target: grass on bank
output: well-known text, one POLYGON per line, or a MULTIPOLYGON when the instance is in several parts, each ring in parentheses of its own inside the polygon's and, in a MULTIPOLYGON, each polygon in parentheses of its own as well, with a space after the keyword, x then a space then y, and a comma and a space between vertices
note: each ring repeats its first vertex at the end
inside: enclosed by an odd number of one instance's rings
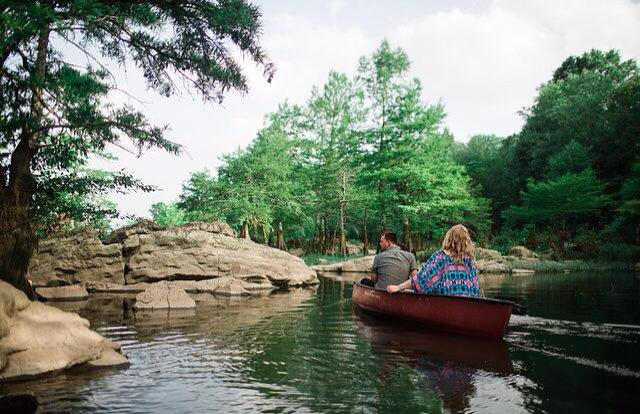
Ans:
POLYGON ((572 260, 556 261, 541 259, 543 260, 510 260, 505 263, 508 270, 515 269, 528 269, 533 270, 538 273, 561 273, 565 271, 577 272, 592 271, 632 271, 635 267, 634 263, 618 261, 594 261, 572 260))

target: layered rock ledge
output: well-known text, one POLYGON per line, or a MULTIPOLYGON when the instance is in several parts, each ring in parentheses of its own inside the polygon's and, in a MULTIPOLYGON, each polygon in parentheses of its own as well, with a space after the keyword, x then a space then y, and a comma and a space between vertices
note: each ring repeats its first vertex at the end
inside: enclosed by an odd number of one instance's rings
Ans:
POLYGON ((245 239, 235 237, 233 229, 224 222, 196 222, 174 228, 162 228, 147 220, 116 231, 104 243, 92 231, 85 231, 73 236, 42 241, 32 260, 29 273, 33 284, 38 288, 82 283, 89 291, 118 291, 117 286, 125 286, 162 281, 203 281, 224 278, 220 280, 187 287, 216 294, 231 295, 277 288, 313 285, 318 283, 316 272, 307 266, 302 259, 283 251, 245 239), (238 280, 232 283, 229 278, 238 280))
POLYGON ((24 293, 4 282, 0 281, 0 381, 13 380, 36 376, 80 365, 94 367, 127 365, 129 360, 121 353, 118 344, 89 329, 89 322, 74 313, 66 312, 42 303, 29 301, 24 293))

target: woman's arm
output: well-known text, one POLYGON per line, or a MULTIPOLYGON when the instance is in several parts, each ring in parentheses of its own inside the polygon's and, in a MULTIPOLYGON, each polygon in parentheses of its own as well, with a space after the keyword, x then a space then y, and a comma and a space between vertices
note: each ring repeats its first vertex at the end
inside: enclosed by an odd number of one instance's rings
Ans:
POLYGON ((437 260, 440 258, 440 252, 435 252, 422 267, 419 272, 412 272, 410 279, 398 285, 391 285, 386 288, 389 293, 393 293, 413 287, 417 292, 423 292, 435 284, 439 279, 442 273, 442 267, 437 260), (436 268, 436 276, 430 278, 428 277, 429 269, 436 268))

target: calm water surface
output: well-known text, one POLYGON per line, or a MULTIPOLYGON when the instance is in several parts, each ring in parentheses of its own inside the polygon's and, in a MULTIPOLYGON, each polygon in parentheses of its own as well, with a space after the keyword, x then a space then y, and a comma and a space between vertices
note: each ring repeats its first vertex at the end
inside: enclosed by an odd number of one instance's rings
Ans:
POLYGON ((585 274, 490 277, 480 279, 487 295, 520 297, 528 306, 528 316, 513 316, 504 342, 486 341, 436 333, 354 312, 350 301, 353 277, 346 275, 324 278, 317 289, 278 293, 259 298, 221 299, 201 295, 196 311, 133 313, 122 311, 122 297, 94 296, 88 302, 60 305, 89 319, 93 327, 104 335, 121 343, 131 362, 130 368, 95 371, 75 370, 28 382, 0 385, 0 393, 31 392, 40 399, 42 412, 131 412, 141 413, 214 412, 526 412, 623 412, 636 410, 640 401, 640 279, 637 274, 585 274))

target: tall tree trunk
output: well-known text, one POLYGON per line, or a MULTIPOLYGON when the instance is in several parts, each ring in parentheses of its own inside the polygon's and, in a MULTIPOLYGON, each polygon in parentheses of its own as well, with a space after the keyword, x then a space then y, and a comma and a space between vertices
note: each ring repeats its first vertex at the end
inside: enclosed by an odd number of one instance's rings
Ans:
POLYGON ((37 151, 39 134, 38 127, 42 124, 43 110, 42 88, 46 71, 46 58, 49 41, 49 23, 42 28, 38 37, 36 61, 31 80, 33 86, 30 107, 30 120, 23 125, 19 142, 12 154, 8 171, 9 175, 7 181, 1 183, 0 198, 0 279, 5 281, 24 292, 31 299, 35 299, 35 293, 26 276, 28 272, 29 263, 34 250, 37 245, 37 240, 28 218, 28 211, 29 203, 35 189, 34 181, 31 171, 31 163, 37 151))
POLYGON ((280 222, 278 223, 277 234, 277 248, 284 251, 288 251, 284 240, 283 233, 282 223, 280 222))
POLYGON ((245 239, 250 240, 250 237, 248 224, 247 220, 244 220, 242 224, 241 234, 240 237, 245 239))
POLYGON ((404 217, 403 226, 403 230, 402 241, 404 249, 410 252, 413 250, 412 242, 410 234, 410 230, 409 221, 408 217, 404 217))
POLYGON ((34 185, 29 166, 31 157, 27 139, 23 138, 12 155, 9 185, 1 190, 0 199, 0 279, 5 281, 24 292, 30 299, 35 300, 35 293, 26 276, 32 254, 37 245, 37 240, 30 224, 27 212, 30 198, 34 185))
POLYGON ((337 228, 338 227, 336 227, 333 232, 333 236, 331 237, 331 241, 329 249, 330 254, 335 254, 336 250, 337 229, 337 228))
POLYGON ((268 232, 266 227, 265 224, 261 224, 261 226, 263 237, 263 242, 264 244, 268 244, 268 232))
POLYGON ((347 252, 346 245, 346 239, 344 226, 345 218, 346 191, 346 172, 343 171, 341 175, 341 183, 340 206, 340 234, 339 247, 341 256, 346 256, 347 252))
POLYGON ((329 237, 327 219, 326 213, 322 218, 322 254, 328 254, 329 237))
POLYGON ((363 227, 363 256, 367 256, 368 254, 368 237, 367 230, 366 213, 365 215, 365 219, 363 227))

